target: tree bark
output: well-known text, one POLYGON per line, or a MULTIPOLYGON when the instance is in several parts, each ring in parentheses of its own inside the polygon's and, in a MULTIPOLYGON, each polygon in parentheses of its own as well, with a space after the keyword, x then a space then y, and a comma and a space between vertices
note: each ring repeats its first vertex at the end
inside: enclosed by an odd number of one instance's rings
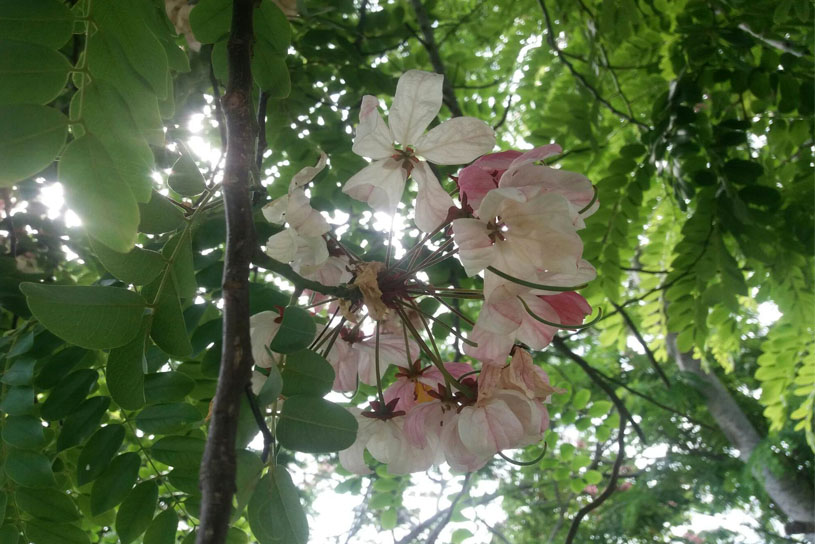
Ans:
MULTIPOLYGON (((705 399, 709 412, 731 444, 738 450, 740 459, 747 463, 762 438, 735 401, 727 389, 715 375, 707 372, 703 369, 700 361, 687 352, 680 352, 676 346, 676 334, 669 334, 666 340, 669 353, 676 361, 681 370, 695 375, 701 382, 700 390, 705 399)), ((777 475, 767 466, 754 465, 753 474, 762 485, 770 498, 787 517, 792 522, 811 522, 815 514, 815 495, 812 482, 801 480, 790 474, 777 475)), ((810 534, 805 537, 811 542, 815 542, 815 535, 810 534)))
POLYGON ((250 65, 252 50, 254 0, 233 0, 231 32, 228 43, 229 77, 222 103, 227 125, 227 151, 222 190, 224 199, 227 235, 223 280, 224 317, 222 354, 218 383, 211 410, 211 421, 201 468, 200 485, 202 493, 200 524, 196 544, 222 544, 226 538, 236 484, 235 441, 241 398, 250 379, 253 364, 249 331, 249 267, 256 246, 249 187, 250 172, 254 157, 254 117, 252 105, 252 78, 250 65))

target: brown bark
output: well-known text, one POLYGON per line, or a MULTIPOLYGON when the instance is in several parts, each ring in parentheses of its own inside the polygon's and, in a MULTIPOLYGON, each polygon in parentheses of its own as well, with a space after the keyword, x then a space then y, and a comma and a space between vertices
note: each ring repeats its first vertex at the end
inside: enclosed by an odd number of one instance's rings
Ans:
POLYGON ((252 105, 252 78, 250 65, 252 50, 254 0, 233 0, 231 32, 228 43, 229 78, 222 103, 227 125, 227 152, 222 190, 224 199, 227 235, 223 280, 224 317, 222 354, 218 384, 212 406, 209 433, 201 467, 200 485, 202 493, 200 524, 196 544, 222 544, 226 539, 235 487, 235 441, 241 398, 250 379, 253 364, 249 332, 249 267, 256 246, 249 188, 250 172, 254 157, 254 117, 252 105))

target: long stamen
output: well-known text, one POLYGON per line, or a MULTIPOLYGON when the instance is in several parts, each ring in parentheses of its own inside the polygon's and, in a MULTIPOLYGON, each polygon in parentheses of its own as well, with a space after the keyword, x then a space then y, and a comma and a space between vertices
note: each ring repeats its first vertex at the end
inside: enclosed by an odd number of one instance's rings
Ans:
POLYGON ((375 343, 375 365, 376 381, 377 393, 382 407, 386 406, 384 395, 382 388, 380 366, 380 354, 379 350, 380 338, 380 325, 377 320, 375 334, 376 338, 375 343))

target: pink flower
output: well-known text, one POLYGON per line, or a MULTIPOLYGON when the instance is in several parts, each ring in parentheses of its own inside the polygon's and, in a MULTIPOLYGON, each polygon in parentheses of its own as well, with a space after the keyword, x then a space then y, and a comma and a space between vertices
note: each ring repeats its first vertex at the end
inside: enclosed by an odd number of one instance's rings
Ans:
POLYGON ((503 284, 494 289, 485 302, 469 338, 478 344, 475 348, 467 343, 464 347, 464 353, 487 364, 503 365, 512 346, 517 339, 535 350, 540 350, 549 344, 558 330, 557 325, 579 325, 592 310, 585 298, 574 292, 564 292, 546 295, 536 295, 529 293, 519 295, 513 294, 511 284, 503 284), (550 323, 544 323, 534 317, 530 312, 550 323))
POLYGON ((691 531, 687 531, 682 537, 689 542, 695 544, 703 544, 705 540, 695 533, 691 531))
POLYGON ((584 487, 583 492, 584 492, 592 496, 593 496, 597 495, 598 491, 598 489, 596 485, 588 485, 584 487))
POLYGON ((343 188, 343 192, 359 200, 365 201, 375 209, 393 213, 401 199, 406 179, 410 174, 418 185, 415 218, 416 226, 427 233, 445 221, 453 200, 444 190, 428 165, 419 156, 432 163, 446 165, 467 163, 492 149, 495 143, 494 132, 485 122, 469 117, 460 117, 447 120, 425 133, 426 129, 441 110, 443 75, 411 69, 400 77, 393 102, 388 115, 389 127, 383 120, 378 111, 378 101, 375 96, 364 95, 360 111, 360 119, 352 149, 355 154, 373 159, 371 163, 349 179, 343 188))
MULTIPOLYGON (((439 386, 445 384, 445 380, 440 370, 434 366, 429 366, 421 369, 418 359, 413 366, 409 368, 404 366, 396 373, 396 381, 384 391, 384 397, 386 404, 398 398, 395 409, 407 411, 420 403, 434 401, 432 394, 439 386)), ((454 378, 458 379, 463 375, 474 371, 470 364, 453 362, 444 363, 445 368, 454 378)))
POLYGON ((624 482, 618 487, 619 491, 626 491, 632 487, 633 485, 631 482, 627 481, 625 482, 624 482))
MULTIPOLYGON (((352 391, 356 389, 357 377, 364 383, 370 385, 376 385, 376 336, 365 337, 358 329, 354 330, 346 328, 340 332, 340 336, 336 341, 326 358, 335 370, 335 378, 333 389, 337 391, 352 391)), ((379 341, 380 374, 384 375, 389 365, 407 366, 408 357, 404 338, 402 334, 388 333, 381 333, 379 341)), ((414 340, 408 339, 408 348, 413 359, 419 356, 419 348, 414 340)))
MULTIPOLYGON (((526 152, 514 151, 507 151, 483 156, 460 172, 458 179, 462 200, 477 211, 488 191, 498 187, 513 187, 520 188, 530 195, 537 193, 555 192, 564 196, 578 210, 585 208, 594 198, 594 190, 590 181, 584 175, 537 164, 536 162, 561 152, 560 146, 553 144, 539 147, 526 152)), ((597 208, 596 204, 580 215, 584 218, 592 214, 597 208)))

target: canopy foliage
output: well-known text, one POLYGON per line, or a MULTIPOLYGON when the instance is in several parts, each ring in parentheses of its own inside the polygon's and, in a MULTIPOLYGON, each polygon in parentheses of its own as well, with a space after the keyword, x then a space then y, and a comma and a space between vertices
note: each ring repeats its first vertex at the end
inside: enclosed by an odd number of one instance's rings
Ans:
MULTIPOLYGON (((287 193, 291 176, 325 152, 331 165, 310 189, 311 205, 339 220, 350 217, 341 242, 372 259, 383 260, 389 233, 376 229, 368 207, 340 191, 343 183, 367 163, 350 149, 363 93, 389 101, 400 75, 413 68, 445 75, 443 120, 460 114, 485 120, 495 128, 499 149, 524 149, 556 142, 565 150, 547 163, 588 176, 595 183, 600 207, 581 232, 585 256, 599 274, 581 293, 604 314, 590 329, 568 332, 534 359, 563 392, 553 396, 546 442, 509 453, 518 460, 542 459, 523 468, 497 458, 465 481, 465 490, 498 481, 496 493, 451 494, 452 505, 425 523, 402 504, 411 479, 380 470, 362 478, 339 471, 340 491, 367 497, 352 531, 367 526, 427 542, 436 527, 450 541, 527 542, 564 542, 576 515, 617 476, 618 440, 624 440, 622 470, 609 498, 581 522, 577 542, 689 542, 671 531, 697 512, 749 511, 752 532, 767 542, 787 542, 782 525, 795 521, 767 491, 763 470, 798 482, 812 482, 815 471, 815 351, 813 129, 813 11, 811 2, 790 0, 580 0, 576 2, 451 0, 298 2, 282 11, 270 0, 255 9, 253 72, 261 154, 253 178, 253 210, 259 243, 278 230, 260 213, 264 203, 287 193), (746 453, 723 426, 704 391, 720 381, 759 441, 746 453), (469 507, 501 498, 507 521, 488 528, 469 507), (621 416, 637 426, 618 437, 621 416)), ((219 98, 226 84, 230 1, 198 0, 186 20, 175 9, 186 2, 87 0, 0 1, 0 187, 1 195, 0 319, 2 352, 0 542, 193 542, 199 513, 198 475, 222 348, 221 296, 225 230, 219 178, 226 134, 219 98), (54 209, 54 195, 64 195, 64 208, 54 209)), ((239 422, 237 492, 229 542, 305 541, 308 530, 300 501, 310 504, 316 491, 295 486, 286 468, 314 470, 314 458, 336 465, 336 452, 352 443, 355 429, 341 405, 324 399, 326 377, 284 374, 259 394, 270 405, 282 393, 293 401, 279 415, 277 465, 267 469, 259 452, 247 446, 259 431, 249 402, 244 402, 239 422)), ((251 273, 251 314, 293 304, 290 269, 258 256, 251 273)), ((453 332, 470 328, 452 311, 438 312, 432 333, 448 361, 462 356, 453 332)), ((480 278, 469 278, 455 258, 425 271, 435 287, 480 288, 480 278)), ((304 322, 292 322, 274 350, 292 354, 312 344, 314 320, 305 313, 304 322)), ((743 535, 723 529, 703 534, 704 542, 743 542, 743 535)), ((454 309, 474 320, 482 303, 463 299, 454 309)), ((362 384, 350 404, 364 406, 376 390, 362 384)), ((400 243, 407 248, 420 237, 409 225, 400 243)))

